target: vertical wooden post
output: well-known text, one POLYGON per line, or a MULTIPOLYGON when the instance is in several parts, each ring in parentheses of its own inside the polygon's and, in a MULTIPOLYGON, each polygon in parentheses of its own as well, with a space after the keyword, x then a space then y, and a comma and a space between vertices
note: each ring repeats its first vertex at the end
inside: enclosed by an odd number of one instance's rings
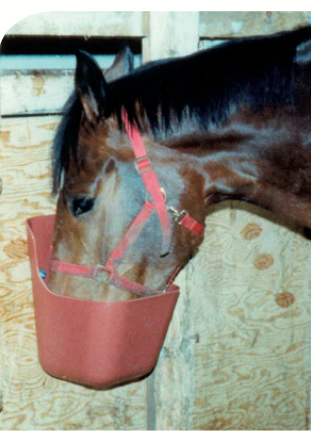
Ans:
MULTIPOLYGON (((147 389, 147 429, 152 430, 192 430, 195 395, 194 368, 195 359, 194 354, 196 338, 194 324, 191 295, 186 281, 190 268, 190 264, 181 274, 176 282, 181 288, 181 294, 155 372, 148 378, 147 389)), ((198 50, 199 30, 199 12, 151 12, 146 19, 148 28, 146 33, 147 37, 143 43, 143 62, 159 59, 190 54, 198 50)))
POLYGON ((195 327, 194 309, 194 293, 191 289, 189 279, 191 278, 193 265, 189 264, 176 280, 176 284, 180 286, 181 294, 175 310, 169 330, 155 371, 149 378, 147 387, 148 391, 147 411, 148 429, 157 430, 193 430, 193 420, 195 401, 195 349, 197 338, 195 327))
POLYGON ((199 32, 199 12, 194 12, 163 11, 161 12, 150 12, 144 16, 144 24, 147 28, 145 33, 148 37, 144 39, 143 46, 143 63, 150 61, 164 58, 187 55, 197 50, 198 46, 199 32))

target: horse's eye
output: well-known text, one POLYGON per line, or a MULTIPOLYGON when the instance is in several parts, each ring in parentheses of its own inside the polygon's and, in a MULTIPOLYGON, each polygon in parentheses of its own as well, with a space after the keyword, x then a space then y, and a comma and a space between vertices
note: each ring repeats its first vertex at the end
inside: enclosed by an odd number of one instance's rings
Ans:
POLYGON ((73 215, 77 217, 89 212, 93 209, 95 198, 85 197, 77 197, 72 200, 70 205, 71 209, 73 215))

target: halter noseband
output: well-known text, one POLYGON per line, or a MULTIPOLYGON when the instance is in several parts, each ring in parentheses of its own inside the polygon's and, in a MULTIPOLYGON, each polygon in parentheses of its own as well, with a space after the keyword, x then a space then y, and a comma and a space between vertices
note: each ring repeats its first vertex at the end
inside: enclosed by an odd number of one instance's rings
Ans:
MULTIPOLYGON (((115 269, 120 262, 127 249, 136 239, 144 227, 146 223, 155 210, 158 215, 161 227, 163 239, 162 250, 162 255, 169 253, 171 238, 171 230, 168 213, 172 214, 178 224, 186 228, 199 237, 203 237, 205 227, 195 220, 185 211, 178 212, 175 208, 167 206, 166 201, 166 195, 159 183, 150 161, 140 133, 135 123, 131 125, 125 111, 123 111, 123 121, 131 144, 135 155, 135 166, 142 179, 147 191, 153 202, 146 197, 145 204, 124 235, 117 244, 104 265, 88 266, 74 264, 56 260, 50 260, 50 270, 52 271, 94 279, 101 282, 111 284, 118 288, 139 296, 146 296, 158 294, 162 292, 154 290, 141 284, 123 277, 115 273, 115 269)), ((167 284, 163 292, 167 291, 181 267, 177 267, 167 284)))

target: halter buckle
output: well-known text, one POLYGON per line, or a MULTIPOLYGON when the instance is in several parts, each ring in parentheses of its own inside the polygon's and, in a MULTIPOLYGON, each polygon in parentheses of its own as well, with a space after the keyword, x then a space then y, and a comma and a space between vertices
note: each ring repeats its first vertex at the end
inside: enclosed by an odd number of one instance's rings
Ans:
POLYGON ((147 155, 144 156, 136 158, 135 162, 135 166, 138 173, 141 174, 148 171, 152 170, 151 162, 150 161, 147 155))
POLYGON ((93 278, 99 282, 105 283, 106 284, 110 284, 110 279, 112 272, 108 270, 102 265, 99 264, 95 266, 95 269, 93 273, 93 278))

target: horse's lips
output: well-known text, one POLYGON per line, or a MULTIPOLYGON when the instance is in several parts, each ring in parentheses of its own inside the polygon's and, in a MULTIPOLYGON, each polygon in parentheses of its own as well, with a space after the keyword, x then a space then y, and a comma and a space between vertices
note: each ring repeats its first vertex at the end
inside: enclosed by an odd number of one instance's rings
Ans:
POLYGON ((119 302, 100 302, 55 294, 47 286, 40 274, 40 270, 48 271, 51 249, 51 241, 55 215, 28 218, 27 224, 29 251, 31 266, 39 360, 44 370, 52 376, 93 387, 108 387, 135 379, 149 374, 155 366, 179 295, 179 288, 172 284, 168 292, 160 295, 119 302))

